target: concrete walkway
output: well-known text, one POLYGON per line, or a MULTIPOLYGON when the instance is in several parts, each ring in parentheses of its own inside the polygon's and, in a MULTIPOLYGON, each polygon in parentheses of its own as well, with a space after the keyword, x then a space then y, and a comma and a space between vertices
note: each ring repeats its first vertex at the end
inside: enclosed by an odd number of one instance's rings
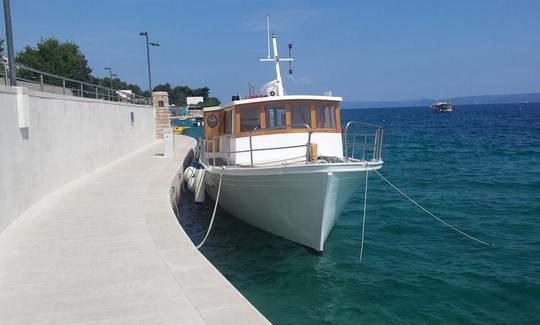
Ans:
POLYGON ((194 145, 194 139, 181 137, 182 154, 173 159, 164 159, 162 144, 157 143, 92 172, 52 193, 31 207, 0 234, 0 324, 24 324, 39 323, 62 324, 70 323, 151 324, 255 324, 268 322, 197 250, 180 226, 171 208, 169 193, 170 184, 188 149, 194 145))

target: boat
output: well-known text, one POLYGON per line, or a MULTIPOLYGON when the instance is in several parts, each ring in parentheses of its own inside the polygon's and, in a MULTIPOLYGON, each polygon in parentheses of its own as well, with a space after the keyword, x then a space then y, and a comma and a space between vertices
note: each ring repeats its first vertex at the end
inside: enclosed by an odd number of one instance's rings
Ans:
POLYGON ((183 134, 185 130, 189 128, 189 127, 180 126, 176 126, 173 128, 173 132, 177 134, 183 134))
POLYGON ((451 103, 447 102, 439 102, 432 104, 430 107, 433 112, 452 112, 453 108, 451 103))
POLYGON ((274 62, 276 78, 263 86, 258 96, 243 99, 234 95, 231 102, 221 106, 204 108, 204 137, 199 139, 194 164, 183 173, 195 195, 195 199, 200 202, 208 196, 224 210, 250 225, 313 249, 317 253, 323 253, 325 242, 343 208, 360 185, 367 184, 367 174, 383 167, 382 150, 383 128, 373 125, 352 121, 342 127, 340 119, 340 105, 343 97, 311 95, 289 95, 285 92, 280 72, 280 61, 292 61, 292 58, 279 58, 277 46, 277 36, 272 34, 273 56, 260 60, 274 62))
POLYGON ((204 120, 202 116, 198 116, 192 119, 193 125, 193 126, 200 127, 204 126, 204 120))

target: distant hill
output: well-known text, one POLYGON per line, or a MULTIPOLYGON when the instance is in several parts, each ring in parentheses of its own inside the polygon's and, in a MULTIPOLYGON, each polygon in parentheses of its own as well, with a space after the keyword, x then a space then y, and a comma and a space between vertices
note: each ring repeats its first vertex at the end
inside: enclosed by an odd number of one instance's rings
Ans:
POLYGON ((343 102, 341 106, 344 109, 361 108, 372 108, 395 107, 409 107, 428 106, 437 101, 448 101, 455 105, 494 104, 536 102, 540 102, 540 93, 527 93, 523 94, 497 95, 485 95, 436 99, 427 99, 427 98, 415 100, 391 101, 359 101, 343 102))

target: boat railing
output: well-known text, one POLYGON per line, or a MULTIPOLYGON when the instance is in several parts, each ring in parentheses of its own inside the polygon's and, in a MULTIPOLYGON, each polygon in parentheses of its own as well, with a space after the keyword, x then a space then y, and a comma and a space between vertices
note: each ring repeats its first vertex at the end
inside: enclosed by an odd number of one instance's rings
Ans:
MULTIPOLYGON (((239 137, 235 134, 226 134, 215 137, 211 140, 203 139, 200 145, 201 160, 209 165, 216 166, 220 163, 219 158, 223 165, 231 166, 232 160, 232 155, 247 153, 249 153, 250 159, 249 167, 260 166, 267 166, 275 164, 283 164, 292 161, 296 163, 302 162, 307 163, 311 161, 311 142, 312 130, 308 124, 296 124, 291 127, 305 127, 307 130, 307 139, 306 143, 295 145, 257 148, 253 148, 253 133, 258 131, 249 131, 249 149, 231 151, 228 147, 227 150, 216 150, 218 145, 222 143, 221 139, 226 139, 227 146, 230 146, 231 140, 239 137), (302 156, 290 157, 277 160, 254 163, 254 152, 286 150, 295 148, 305 148, 305 152, 302 156)), ((247 166, 238 164, 233 165, 242 166, 247 166)), ((241 136, 245 138, 245 133, 241 136)))
POLYGON ((368 160, 375 161, 382 161, 383 133, 383 128, 375 125, 353 121, 349 121, 343 131, 344 156, 346 160, 355 159, 364 161, 368 160))

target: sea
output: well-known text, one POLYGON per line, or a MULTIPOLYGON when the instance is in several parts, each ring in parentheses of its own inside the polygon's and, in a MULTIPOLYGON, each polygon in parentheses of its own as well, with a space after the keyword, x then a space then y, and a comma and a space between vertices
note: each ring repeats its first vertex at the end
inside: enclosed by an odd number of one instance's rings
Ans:
MULTIPOLYGON (((540 104, 516 104, 455 106, 453 113, 432 113, 425 107, 350 109, 342 111, 342 123, 352 120, 379 125, 384 128, 383 169, 379 172, 405 193, 440 218, 490 245, 485 246, 458 233, 436 220, 406 199, 375 174, 370 174, 369 181, 363 257, 360 261, 364 184, 360 184, 353 197, 344 209, 328 238, 323 256, 318 256, 302 246, 252 227, 221 210, 217 212, 213 229, 201 252, 262 314, 275 324, 540 324, 540 104)), ((206 233, 214 202, 194 203, 189 193, 184 193, 179 209, 179 221, 194 242, 199 243, 206 233)), ((186 134, 196 137, 202 136, 202 128, 190 128, 186 134)))

